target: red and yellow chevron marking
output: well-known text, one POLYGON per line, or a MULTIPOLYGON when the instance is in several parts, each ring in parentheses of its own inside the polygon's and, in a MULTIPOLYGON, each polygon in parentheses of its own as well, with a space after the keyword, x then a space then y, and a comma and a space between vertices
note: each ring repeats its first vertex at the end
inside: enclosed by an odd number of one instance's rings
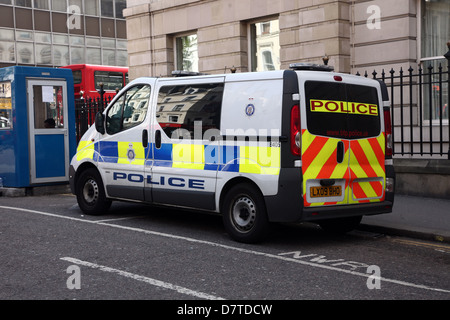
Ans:
POLYGON ((384 193, 385 173, 384 160, 385 138, 383 134, 376 138, 372 138, 357 140, 344 140, 340 139, 323 137, 310 134, 307 130, 302 130, 302 159, 303 189, 304 207, 315 206, 359 203, 380 201, 384 201, 384 193), (306 184, 307 180, 316 180, 319 179, 345 179, 344 200, 339 202, 320 202, 308 203, 306 195, 307 191, 306 184), (337 145, 340 140, 344 143, 344 158, 342 163, 337 163, 336 159, 337 145))
POLYGON ((350 179, 350 174, 348 169, 349 155, 349 141, 343 140, 344 146, 344 161, 340 164, 336 162, 337 143, 342 140, 339 139, 316 136, 311 134, 306 130, 302 130, 302 161, 303 187, 304 207, 337 204, 346 204, 348 201, 348 193, 347 186, 350 179), (306 181, 316 179, 346 179, 346 186, 344 191, 344 200, 341 202, 333 202, 309 203, 306 199, 306 181))
POLYGON ((351 187, 352 193, 349 197, 349 203, 374 202, 383 201, 385 196, 384 190, 385 178, 385 138, 383 132, 379 137, 359 140, 352 140, 350 143, 351 152, 349 165, 351 174, 351 187))

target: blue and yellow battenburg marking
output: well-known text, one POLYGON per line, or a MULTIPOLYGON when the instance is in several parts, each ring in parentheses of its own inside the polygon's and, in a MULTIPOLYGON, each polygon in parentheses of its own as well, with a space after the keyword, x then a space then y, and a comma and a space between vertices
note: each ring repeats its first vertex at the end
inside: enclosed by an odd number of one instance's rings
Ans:
POLYGON ((245 173, 269 175, 278 175, 280 170, 280 147, 258 146, 225 146, 194 144, 163 144, 160 149, 153 148, 152 144, 145 148, 138 142, 111 142, 103 141, 92 143, 89 141, 81 141, 78 146, 77 155, 77 161, 87 158, 100 162, 128 164, 180 168, 197 170, 220 171, 245 173))

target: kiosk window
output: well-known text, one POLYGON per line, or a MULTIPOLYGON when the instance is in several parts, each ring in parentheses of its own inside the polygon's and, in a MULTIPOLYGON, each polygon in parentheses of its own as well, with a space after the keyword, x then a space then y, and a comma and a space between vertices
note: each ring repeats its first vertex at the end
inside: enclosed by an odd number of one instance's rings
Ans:
POLYGON ((111 135, 136 126, 143 122, 146 116, 151 89, 149 85, 137 85, 130 88, 125 92, 111 105, 106 114, 106 132, 111 135))
POLYGON ((173 139, 203 139, 206 131, 213 129, 219 130, 222 100, 224 87, 223 83, 213 83, 211 84, 190 84, 174 86, 167 86, 161 87, 158 97, 158 103, 156 115, 157 120, 163 130, 167 136, 173 139))
POLYGON ((34 129, 43 129, 64 128, 64 119, 63 90, 62 86, 33 85, 34 115, 34 129))
POLYGON ((7 81, 9 82, 0 82, 0 129, 10 129, 12 125, 12 111, 11 88, 11 82, 7 81))

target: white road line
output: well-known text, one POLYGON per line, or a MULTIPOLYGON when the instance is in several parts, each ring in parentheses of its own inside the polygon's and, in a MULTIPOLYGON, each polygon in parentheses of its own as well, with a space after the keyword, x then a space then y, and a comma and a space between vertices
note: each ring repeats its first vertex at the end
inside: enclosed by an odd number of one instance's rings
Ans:
POLYGON ((68 257, 64 257, 59 259, 78 265, 80 265, 99 270, 106 272, 113 273, 124 277, 129 278, 147 283, 151 285, 175 291, 179 293, 203 299, 212 300, 226 300, 222 298, 201 292, 196 291, 176 285, 147 277, 135 274, 121 270, 85 261, 80 260, 75 258, 68 257))
MULTIPOLYGON (((55 214, 40 211, 6 206, 0 206, 0 208, 20 211, 34 213, 42 215, 54 217, 87 223, 106 226, 126 230, 159 236, 169 238, 186 241, 193 243, 203 244, 207 245, 254 255, 286 261, 292 262, 317 268, 325 269, 367 278, 371 276, 370 274, 353 271, 327 265, 316 263, 309 261, 305 261, 280 255, 271 254, 222 244, 181 236, 153 231, 132 227, 118 225, 107 223, 100 223, 96 221, 92 221, 55 214)), ((392 279, 380 277, 380 281, 392 283, 404 286, 427 290, 439 292, 450 293, 450 290, 435 288, 423 285, 392 279)))

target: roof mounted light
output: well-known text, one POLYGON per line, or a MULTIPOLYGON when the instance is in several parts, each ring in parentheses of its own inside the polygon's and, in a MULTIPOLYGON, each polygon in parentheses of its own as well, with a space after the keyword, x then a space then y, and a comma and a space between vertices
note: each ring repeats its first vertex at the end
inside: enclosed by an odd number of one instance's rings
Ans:
POLYGON ((290 69, 301 71, 299 70, 316 71, 325 71, 329 72, 334 71, 334 67, 326 65, 321 65, 309 63, 293 63, 289 65, 290 69))
POLYGON ((180 70, 174 70, 176 71, 172 71, 172 76, 175 77, 180 77, 195 76, 208 75, 205 73, 196 72, 180 70))

